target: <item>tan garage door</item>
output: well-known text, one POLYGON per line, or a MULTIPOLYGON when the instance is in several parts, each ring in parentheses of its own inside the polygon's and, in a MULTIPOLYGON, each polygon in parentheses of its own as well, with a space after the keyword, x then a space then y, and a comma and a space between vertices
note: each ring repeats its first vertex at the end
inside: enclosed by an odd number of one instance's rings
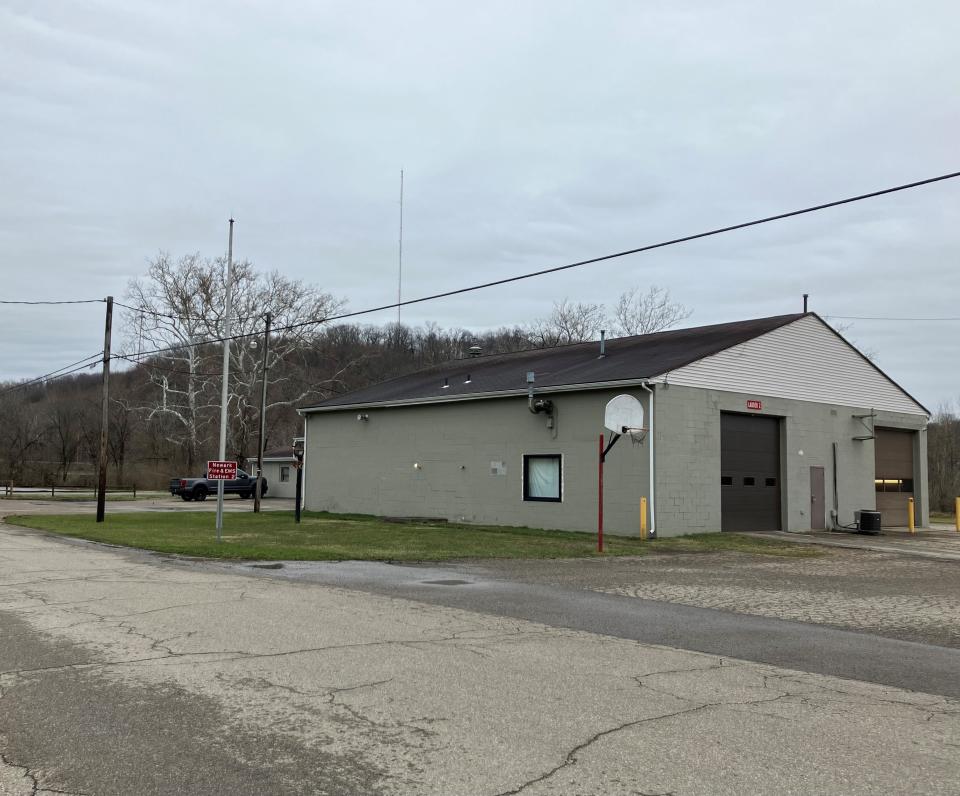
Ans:
POLYGON ((896 429, 878 428, 876 432, 875 447, 875 481, 877 510, 881 513, 883 526, 904 526, 908 523, 907 510, 908 498, 913 497, 914 493, 913 477, 914 469, 913 453, 915 432, 896 429))

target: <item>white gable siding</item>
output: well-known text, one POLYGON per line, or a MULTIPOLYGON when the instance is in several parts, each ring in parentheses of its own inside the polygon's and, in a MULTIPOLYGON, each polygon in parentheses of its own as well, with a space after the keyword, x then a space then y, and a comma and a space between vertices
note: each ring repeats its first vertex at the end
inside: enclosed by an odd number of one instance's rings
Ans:
POLYGON ((927 413, 902 390, 873 367, 815 316, 806 316, 787 325, 744 343, 657 377, 658 382, 665 377, 671 384, 876 409, 913 414, 927 413))

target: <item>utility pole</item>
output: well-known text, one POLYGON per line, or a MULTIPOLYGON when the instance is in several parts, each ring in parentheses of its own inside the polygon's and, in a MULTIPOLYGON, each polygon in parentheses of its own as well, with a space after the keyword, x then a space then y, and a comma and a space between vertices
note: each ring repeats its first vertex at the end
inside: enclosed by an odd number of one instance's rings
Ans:
MULTIPOLYGON (((226 286, 223 331, 223 353, 221 411, 219 450, 219 460, 224 462, 226 454, 227 417, 228 405, 229 369, 230 341, 232 311, 233 267, 233 243, 234 219, 230 217, 229 222, 228 255, 228 265, 226 286)), ((218 544, 222 538, 224 487, 224 480, 218 480, 216 524, 216 537, 218 544)))
POLYGON ((107 475, 108 442, 109 422, 109 382, 111 351, 113 296, 107 296, 106 301, 105 332, 104 341, 102 383, 102 412, 99 455, 98 489, 97 496, 96 523, 104 522, 107 475))
POLYGON ((262 370, 262 381, 261 402, 259 424, 258 452, 257 465, 258 470, 255 489, 254 512, 259 512, 261 508, 262 486, 262 469, 264 450, 264 436, 267 399, 268 355, 270 333, 272 320, 271 312, 267 312, 265 318, 265 327, 263 345, 262 370))
POLYGON ((398 336, 401 319, 402 281, 402 257, 403 251, 402 247, 403 239, 403 204, 404 182, 404 173, 401 168, 400 175, 400 191, 399 214, 399 235, 398 258, 398 289, 397 314, 398 336))

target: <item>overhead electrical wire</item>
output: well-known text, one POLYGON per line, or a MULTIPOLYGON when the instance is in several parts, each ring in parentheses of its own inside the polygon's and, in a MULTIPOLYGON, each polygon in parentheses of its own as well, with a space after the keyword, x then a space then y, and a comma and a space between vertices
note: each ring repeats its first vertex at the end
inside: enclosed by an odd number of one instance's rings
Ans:
MULTIPOLYGON (((223 319, 204 316, 198 316, 157 311, 133 306, 114 300, 114 306, 123 308, 138 314, 142 314, 169 319, 175 321, 183 319, 210 322, 217 322, 223 319)), ((232 320, 242 322, 251 318, 260 317, 260 314, 245 316, 234 316, 232 320)))
POLYGON ((0 300, 0 305, 56 305, 79 304, 105 303, 106 299, 91 299, 87 300, 33 300, 27 301, 5 300, 0 300))
POLYGON ((59 379, 88 368, 97 364, 99 359, 103 357, 103 351, 101 351, 69 364, 43 375, 27 381, 17 383, 0 390, 0 395, 20 389, 42 382, 59 379))
POLYGON ((859 321, 910 322, 953 322, 960 321, 960 316, 950 317, 898 317, 876 316, 852 316, 832 315, 823 315, 824 318, 829 319, 859 321))
MULTIPOLYGON (((960 170, 941 175, 820 204, 692 234, 613 253, 478 284, 356 311, 275 327, 274 332, 282 332, 385 311, 507 284, 663 248, 790 218, 920 187, 960 177, 960 170)), ((258 331, 223 337, 208 338, 197 343, 206 344, 257 337, 262 333, 258 331)), ((103 302, 104 299, 70 301, 0 302, 4 304, 75 304, 103 302)), ((137 359, 184 348, 182 344, 138 352, 137 359)), ((19 384, 0 392, 0 394, 50 378, 51 373, 31 381, 19 384)), ((125 359, 136 362, 127 355, 112 354, 110 359, 125 359)), ((138 312, 143 310, 116 302, 119 306, 138 312)), ((169 317, 164 313, 150 313, 169 317)), ((78 368, 88 367, 89 363, 78 368)))
MULTIPOLYGON (((960 177, 960 170, 950 173, 799 209, 688 235, 609 254, 465 287, 352 312, 276 327, 273 332, 281 332, 384 311, 498 286, 614 259, 667 247, 836 207, 932 184, 960 177)), ((259 336, 261 331, 206 339, 203 343, 213 343, 259 336)), ((140 352, 138 356, 146 356, 181 349, 181 344, 140 352)))

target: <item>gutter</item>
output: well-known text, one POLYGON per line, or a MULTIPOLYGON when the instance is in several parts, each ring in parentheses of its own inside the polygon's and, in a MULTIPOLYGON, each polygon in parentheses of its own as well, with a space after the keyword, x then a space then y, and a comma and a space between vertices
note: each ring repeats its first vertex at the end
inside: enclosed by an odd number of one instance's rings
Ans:
MULTIPOLYGON (((482 392, 447 396, 434 396, 373 402, 363 402, 325 406, 305 407, 296 410, 302 416, 314 413, 345 411, 373 408, 386 408, 447 403, 515 397, 528 397, 528 390, 520 389, 482 392)), ((639 377, 633 379, 575 384, 547 385, 540 386, 540 393, 546 393, 597 390, 642 386, 648 377, 639 377)))

